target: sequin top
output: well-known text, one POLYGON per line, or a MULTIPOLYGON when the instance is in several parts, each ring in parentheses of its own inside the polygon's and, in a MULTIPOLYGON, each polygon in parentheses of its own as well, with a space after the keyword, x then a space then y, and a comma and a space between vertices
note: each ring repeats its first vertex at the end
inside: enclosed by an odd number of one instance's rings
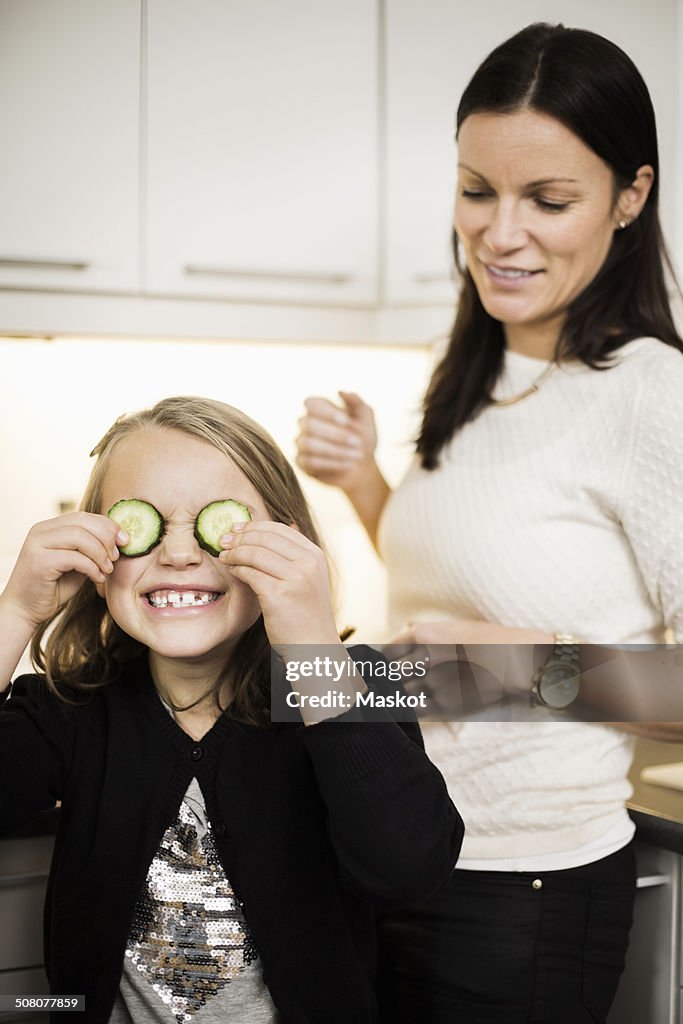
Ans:
POLYGON ((142 1021, 168 1024, 195 1021, 199 1024, 233 1020, 251 1024, 277 1024, 278 1015, 263 979, 261 966, 239 902, 219 860, 199 783, 192 779, 174 822, 167 828, 148 871, 145 884, 136 904, 132 928, 126 948, 119 994, 109 1024, 137 1024, 142 1021))

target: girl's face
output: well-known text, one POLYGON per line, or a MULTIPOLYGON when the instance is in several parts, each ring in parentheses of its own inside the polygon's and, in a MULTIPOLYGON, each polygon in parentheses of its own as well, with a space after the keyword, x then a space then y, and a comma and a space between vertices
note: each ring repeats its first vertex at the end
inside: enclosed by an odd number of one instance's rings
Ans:
POLYGON ((466 254, 467 264, 486 312, 505 325, 508 346, 530 354, 550 357, 569 304, 596 276, 608 253, 620 215, 615 208, 612 170, 565 126, 553 118, 527 109, 513 114, 476 113, 466 118, 460 128, 458 188, 455 209, 455 227, 466 254), (531 351, 530 339, 537 337, 545 351, 531 351))
POLYGON ((182 660, 217 676, 241 635, 257 620, 261 609, 249 586, 235 579, 220 561, 199 547, 193 533, 198 512, 213 500, 232 498, 248 507, 254 520, 271 519, 260 495, 234 463, 209 443, 178 430, 152 427, 140 430, 123 439, 114 450, 103 486, 102 515, 119 499, 140 498, 152 504, 160 512, 166 528, 160 543, 146 555, 132 558, 121 555, 108 579, 97 587, 115 621, 129 635, 142 642, 160 659, 182 660), (177 608, 152 606, 149 594, 172 590, 212 595, 211 603, 177 608))

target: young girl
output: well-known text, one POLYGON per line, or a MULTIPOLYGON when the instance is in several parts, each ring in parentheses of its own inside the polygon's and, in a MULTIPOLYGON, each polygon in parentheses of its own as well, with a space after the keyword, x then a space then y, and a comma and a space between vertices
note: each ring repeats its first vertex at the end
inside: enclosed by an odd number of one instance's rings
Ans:
MULTIPOLYGON (((293 471, 268 435, 246 416, 219 402, 176 397, 117 421, 94 450, 98 458, 80 510, 32 527, 0 603, 0 679, 9 680, 30 637, 34 661, 44 675, 19 677, 0 711, 0 827, 5 834, 18 829, 36 813, 62 801, 46 905, 46 963, 53 994, 85 994, 85 1019, 93 1024, 192 1021, 366 1024, 375 1021, 373 906, 405 904, 435 892, 449 877, 462 837, 462 823, 447 796, 442 779, 423 753, 416 725, 397 726, 382 710, 351 710, 328 722, 270 723, 270 646, 319 645, 349 666, 340 687, 351 697, 366 686, 338 638, 331 607, 325 559, 293 471), (131 498, 157 509, 162 525, 149 550, 128 558, 134 540, 106 513, 131 498), (251 516, 220 538, 214 553, 205 549, 197 515, 214 502, 228 499, 245 506, 251 516)), ((316 681, 303 678, 296 689, 314 695, 316 681)), ((365 647, 362 659, 379 656, 365 647)))

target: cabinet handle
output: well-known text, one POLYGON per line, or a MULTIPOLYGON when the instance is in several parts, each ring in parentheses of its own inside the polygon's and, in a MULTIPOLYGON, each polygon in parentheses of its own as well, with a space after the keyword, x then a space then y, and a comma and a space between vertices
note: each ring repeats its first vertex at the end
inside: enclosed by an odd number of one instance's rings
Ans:
POLYGON ((450 274, 444 273, 420 273, 413 276, 414 283, 419 284, 446 283, 453 283, 453 278, 450 274))
POLYGON ((0 887, 7 887, 32 881, 47 879, 48 875, 47 871, 36 872, 21 874, 13 874, 0 876, 0 887))
POLYGON ((183 269, 186 275, 216 276, 260 280, 274 280, 286 282, 301 282, 325 285, 329 284, 338 285, 350 283, 353 279, 350 275, 341 273, 329 274, 321 274, 306 272, 294 272, 240 269, 241 268, 226 268, 193 264, 186 264, 183 269))
POLYGON ((636 888, 647 888, 667 885, 671 883, 671 878, 669 875, 661 874, 651 875, 638 876, 636 880, 636 888))
POLYGON ((0 256, 0 267, 65 270, 82 271, 88 269, 91 265, 88 261, 76 260, 60 260, 5 257, 0 256))

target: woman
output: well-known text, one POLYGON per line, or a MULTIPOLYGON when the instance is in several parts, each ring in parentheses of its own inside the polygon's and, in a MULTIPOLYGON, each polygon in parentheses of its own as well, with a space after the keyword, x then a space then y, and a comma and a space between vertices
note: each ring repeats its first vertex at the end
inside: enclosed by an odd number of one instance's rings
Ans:
MULTIPOLYGON (((388 566, 391 627, 413 643, 546 644, 575 650, 576 640, 596 644, 660 644, 667 629, 683 640, 683 361, 665 284, 666 258, 658 216, 658 156, 654 113, 646 86, 631 60, 614 44, 590 32, 535 23, 502 44, 480 65, 462 96, 457 117, 459 157, 454 236, 466 263, 451 344, 428 385, 414 466, 392 495, 373 458, 376 439, 372 413, 357 395, 342 393, 343 410, 322 399, 309 399, 299 442, 299 465, 313 476, 344 489, 388 566)), ((548 720, 429 725, 424 732, 428 752, 442 770, 467 825, 461 860, 449 886, 440 896, 382 923, 383 946, 399 992, 396 1005, 385 1007, 385 1020, 469 1024, 605 1021, 622 970, 634 895, 633 826, 624 808, 632 740, 625 729, 558 720, 547 692, 548 720)), ((632 726, 629 731, 676 738, 677 726, 632 726)), ((531 695, 533 669, 517 686, 531 695)))

